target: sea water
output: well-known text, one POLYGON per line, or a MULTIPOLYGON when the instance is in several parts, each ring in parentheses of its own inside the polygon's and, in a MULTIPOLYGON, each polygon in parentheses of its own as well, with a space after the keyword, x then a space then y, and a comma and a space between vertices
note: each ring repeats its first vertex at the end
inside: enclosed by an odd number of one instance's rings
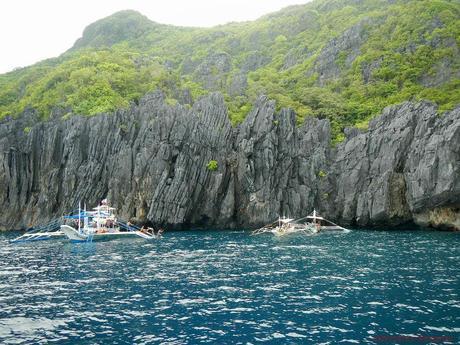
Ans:
POLYGON ((346 234, 336 233, 280 238, 268 235, 251 236, 247 231, 195 231, 166 233, 161 240, 147 241, 141 239, 117 240, 106 242, 73 244, 58 240, 11 245, 7 242, 18 233, 0 233, 0 344, 38 343, 91 344, 97 343, 138 344, 160 343, 169 344, 252 344, 369 343, 460 343, 460 233, 417 231, 360 231, 346 234))

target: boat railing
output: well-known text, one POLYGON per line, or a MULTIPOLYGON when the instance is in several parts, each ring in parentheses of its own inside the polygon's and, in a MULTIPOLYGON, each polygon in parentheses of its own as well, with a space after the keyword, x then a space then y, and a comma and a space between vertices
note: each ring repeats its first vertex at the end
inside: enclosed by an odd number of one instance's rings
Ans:
POLYGON ((119 219, 118 218, 117 223, 121 230, 122 229, 128 231, 138 231, 141 229, 140 227, 123 220, 119 219))

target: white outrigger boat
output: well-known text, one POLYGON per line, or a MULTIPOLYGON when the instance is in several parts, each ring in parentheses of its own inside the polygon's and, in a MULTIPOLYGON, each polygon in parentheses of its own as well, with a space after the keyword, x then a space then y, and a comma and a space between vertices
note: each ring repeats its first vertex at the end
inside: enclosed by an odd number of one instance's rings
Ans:
POLYGON ((265 233, 271 233, 276 236, 282 236, 290 234, 295 234, 312 235, 317 234, 323 231, 337 231, 348 232, 351 231, 338 225, 318 215, 315 209, 311 215, 298 219, 294 219, 283 217, 272 223, 268 224, 261 228, 254 231, 254 235, 265 233))
POLYGON ((61 232, 69 239, 73 242, 89 242, 97 240, 106 240, 114 238, 139 237, 146 239, 153 239, 158 237, 151 231, 141 229, 129 223, 125 223, 118 220, 114 214, 115 208, 108 206, 105 199, 100 205, 91 211, 82 210, 79 208, 78 214, 64 217, 66 223, 60 226, 61 232))
POLYGON ((107 200, 103 200, 99 206, 90 211, 83 210, 79 207, 75 214, 61 217, 53 220, 47 224, 31 228, 24 234, 10 241, 12 243, 16 243, 38 241, 67 238, 74 242, 91 242, 94 240, 106 240, 116 238, 125 238, 136 237, 148 240, 161 237, 163 231, 159 230, 156 235, 152 228, 142 228, 124 221, 115 216, 115 209, 107 205, 107 200))
POLYGON ((254 231, 253 233, 254 235, 266 233, 270 233, 276 236, 282 236, 290 234, 312 235, 317 233, 317 230, 313 224, 307 223, 297 223, 294 219, 283 217, 279 217, 278 220, 272 223, 268 224, 261 228, 254 231))
POLYGON ((302 221, 306 220, 306 221, 315 225, 315 226, 318 230, 318 232, 329 231, 335 231, 350 232, 350 230, 345 228, 330 221, 318 215, 315 209, 314 209, 311 215, 301 218, 295 221, 302 221))

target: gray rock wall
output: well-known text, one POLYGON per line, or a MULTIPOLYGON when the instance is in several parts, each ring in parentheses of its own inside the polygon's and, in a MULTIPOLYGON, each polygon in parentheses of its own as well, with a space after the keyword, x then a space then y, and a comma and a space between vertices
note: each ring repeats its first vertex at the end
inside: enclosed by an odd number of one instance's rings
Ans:
POLYGON ((259 98, 245 121, 237 128, 231 128, 223 98, 218 92, 196 102, 192 108, 166 105, 160 92, 143 97, 139 105, 111 114, 88 117, 75 116, 67 120, 57 119, 38 123, 32 110, 26 111, 21 118, 0 122, 0 228, 7 229, 26 227, 43 222, 76 208, 81 199, 91 208, 106 196, 124 218, 179 228, 202 227, 254 227, 268 222, 280 215, 296 217, 310 213, 314 207, 330 218, 346 225, 396 225, 411 221, 442 228, 458 228, 460 201, 460 108, 440 116, 431 103, 406 103, 385 109, 382 115, 371 122, 368 131, 347 130, 348 139, 334 149, 330 145, 330 129, 328 120, 307 119, 301 127, 296 127, 295 114, 286 108, 276 113, 274 102, 263 97, 259 98), (210 171, 206 166, 212 159, 218 162, 217 171, 210 171), (30 131, 24 129, 35 123, 30 131))

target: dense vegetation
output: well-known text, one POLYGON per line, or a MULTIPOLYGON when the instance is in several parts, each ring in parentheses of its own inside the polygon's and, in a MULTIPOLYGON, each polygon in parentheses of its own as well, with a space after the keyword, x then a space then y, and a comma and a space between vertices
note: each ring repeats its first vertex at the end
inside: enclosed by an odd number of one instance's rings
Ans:
POLYGON ((69 115, 76 113, 88 115, 111 111, 137 101, 146 92, 159 88, 163 90, 171 103, 189 104, 205 93, 217 90, 223 92, 229 107, 231 120, 235 124, 243 121, 258 94, 265 94, 276 100, 279 107, 291 107, 296 111, 300 123, 306 115, 331 119, 336 140, 341 140, 343 127, 350 125, 365 127, 369 119, 388 105, 411 99, 429 99, 439 104, 441 110, 451 109, 460 102, 460 2, 453 0, 317 0, 304 5, 293 6, 251 22, 229 24, 212 28, 185 28, 156 24, 135 11, 123 11, 89 25, 73 48, 59 57, 41 62, 0 76, 0 117, 16 116, 29 106, 37 109, 42 118, 47 118, 54 109, 59 108, 69 115))

